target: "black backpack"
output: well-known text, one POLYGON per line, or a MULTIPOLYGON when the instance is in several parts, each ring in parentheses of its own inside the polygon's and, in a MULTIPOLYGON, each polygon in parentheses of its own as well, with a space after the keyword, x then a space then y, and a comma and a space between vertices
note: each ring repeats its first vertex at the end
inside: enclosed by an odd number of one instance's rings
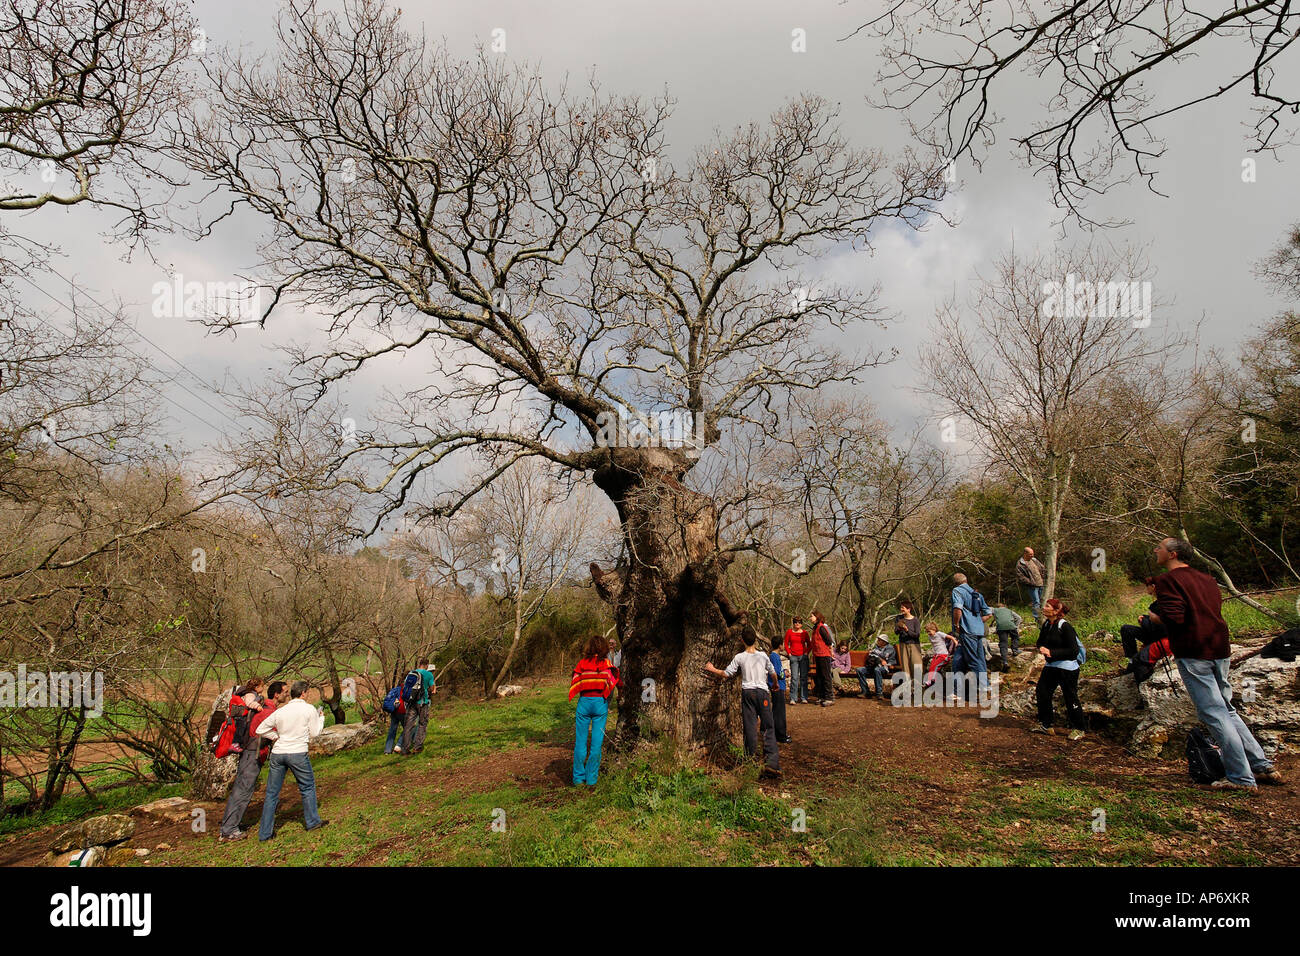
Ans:
POLYGON ((1286 662, 1294 662, 1300 652, 1300 629, 1292 629, 1274 638, 1260 653, 1260 657, 1278 658, 1286 662))
POLYGON ((1188 733, 1186 748, 1189 775, 1198 783, 1209 784, 1226 776, 1221 752, 1206 732, 1199 727, 1195 727, 1188 733))

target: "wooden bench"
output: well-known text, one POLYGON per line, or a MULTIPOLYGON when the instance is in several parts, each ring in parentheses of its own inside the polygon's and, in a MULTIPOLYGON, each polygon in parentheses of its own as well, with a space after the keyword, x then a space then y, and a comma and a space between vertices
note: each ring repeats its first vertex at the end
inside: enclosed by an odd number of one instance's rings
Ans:
MULTIPOLYGON (((869 651, 849 650, 851 671, 848 675, 842 675, 842 682, 841 693, 860 696, 861 691, 856 676, 856 670, 866 665, 869 651)), ((809 657, 809 691, 816 691, 816 669, 815 660, 809 657)), ((901 668, 896 661, 891 670, 891 674, 901 672, 901 668)), ((928 657, 925 664, 928 666, 928 657)))

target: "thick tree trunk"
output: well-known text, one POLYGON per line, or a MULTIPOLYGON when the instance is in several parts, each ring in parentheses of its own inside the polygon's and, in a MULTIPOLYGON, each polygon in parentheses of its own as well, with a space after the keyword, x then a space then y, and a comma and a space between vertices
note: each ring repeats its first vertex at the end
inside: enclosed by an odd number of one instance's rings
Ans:
POLYGON ((611 449, 609 463, 595 471, 594 482, 613 500, 620 517, 629 564, 609 573, 593 564, 590 569, 600 595, 612 605, 624 657, 615 744, 622 747, 640 738, 667 735, 683 748, 700 751, 710 760, 726 763, 730 757, 730 745, 740 741, 739 679, 718 683, 704 674, 706 661, 722 668, 742 648, 741 630, 750 626, 746 615, 732 608, 720 588, 730 557, 718 551, 715 507, 710 499, 681 485, 689 464, 683 455, 669 448, 640 449, 611 449))
POLYGON ((855 608, 852 623, 852 637, 855 644, 862 644, 867 621, 868 594, 862 583, 861 558, 851 546, 847 551, 850 565, 850 575, 855 593, 855 608))
POLYGON ((1048 532, 1045 560, 1044 588, 1042 598, 1044 602, 1055 596, 1055 590, 1059 559, 1059 546, 1056 536, 1048 532))

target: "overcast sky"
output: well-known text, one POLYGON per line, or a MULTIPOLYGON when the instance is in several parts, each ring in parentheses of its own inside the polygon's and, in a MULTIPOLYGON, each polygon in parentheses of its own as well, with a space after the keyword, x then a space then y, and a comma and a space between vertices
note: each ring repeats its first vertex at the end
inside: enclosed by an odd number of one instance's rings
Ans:
MULTIPOLYGON (((581 79, 593 69, 608 92, 655 94, 666 88, 678 103, 668 131, 674 156, 683 157, 717 130, 763 118, 790 96, 812 91, 842 104, 845 128, 859 145, 899 149, 909 142, 899 115, 871 109, 866 100, 878 68, 877 43, 866 35, 840 42, 879 4, 809 0, 800 3, 658 0, 653 3, 563 0, 402 2, 406 20, 465 54, 504 28, 510 57, 540 64, 544 77, 581 79), (791 52, 791 30, 807 30, 807 53, 791 52)), ((1236 99, 1208 104, 1162 127, 1169 149, 1160 166, 1159 185, 1171 198, 1160 198, 1139 185, 1118 188, 1089 212, 1127 217, 1135 223, 1109 236, 1115 242, 1149 243, 1155 295, 1174 304, 1154 320, 1182 323, 1205 317, 1200 346, 1232 347, 1255 326, 1284 307, 1250 272, 1298 216, 1300 166, 1266 156, 1258 157, 1258 182, 1242 183, 1240 172, 1246 150, 1243 101, 1236 99)), ((914 358, 941 298, 959 294, 1013 242, 1025 249, 1060 241, 1047 182, 1022 167, 1008 152, 1004 136, 981 172, 959 166, 960 184, 943 208, 959 225, 934 224, 919 234, 891 228, 880 233, 873 254, 846 252, 819 261, 829 280, 883 286, 883 303, 900 318, 887 329, 875 331, 870 345, 897 347, 903 358, 873 374, 865 391, 901 433, 926 413, 909 387, 919 383, 914 358)), ((174 442, 200 451, 228 421, 221 399, 203 391, 198 380, 258 380, 278 363, 273 345, 318 336, 313 318, 283 310, 265 331, 245 329, 236 340, 212 337, 199 325, 151 315, 152 285, 167 275, 144 256, 127 263, 96 238, 94 214, 76 208, 42 213, 19 228, 57 239, 68 256, 56 264, 106 303, 119 300, 131 307, 140 333, 168 354, 141 340, 137 349, 176 383, 166 389, 174 442)), ((163 238, 156 256, 191 280, 222 281, 256 268, 256 223, 249 221, 200 244, 163 238)), ((266 50, 278 4, 272 0, 196 0, 194 10, 208 37, 208 56, 220 56, 224 43, 266 50)), ((355 383, 347 396, 359 424, 381 385, 374 374, 355 383)), ((1047 94, 1025 88, 998 106, 1014 129, 1020 108, 1047 94)), ((417 384, 428 372, 410 360, 385 385, 417 384)), ((1178 68, 1213 75, 1215 63, 1205 61, 1178 68)))

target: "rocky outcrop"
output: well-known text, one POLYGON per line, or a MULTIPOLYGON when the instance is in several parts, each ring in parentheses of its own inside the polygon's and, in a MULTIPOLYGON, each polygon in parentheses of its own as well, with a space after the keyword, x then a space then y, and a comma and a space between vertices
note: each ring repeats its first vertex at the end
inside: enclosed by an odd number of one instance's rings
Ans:
POLYGON ((162 822, 186 822, 192 819, 193 802, 181 797, 169 797, 134 807, 130 812, 132 815, 150 818, 162 822))
POLYGON ((52 840, 49 851, 42 861, 44 865, 58 867, 89 867, 107 865, 110 854, 135 833, 136 822, 128 816, 121 814, 107 814, 85 820, 59 831, 52 840))
POLYGON ((135 833, 135 821, 123 814, 110 814, 95 817, 82 821, 59 832, 51 843, 50 850, 56 854, 96 846, 105 846, 120 843, 130 838, 135 833))
POLYGON ((360 723, 356 724, 337 724, 325 727, 321 734, 311 739, 309 751, 311 755, 327 755, 362 746, 377 736, 379 729, 378 723, 360 723))
POLYGON ((525 688, 521 685, 502 685, 497 688, 496 695, 498 698, 502 698, 519 695, 525 693, 525 688))
MULTIPOLYGON (((1187 733, 1197 722, 1195 711, 1172 661, 1168 669, 1162 663, 1151 678, 1139 687, 1131 675, 1085 678, 1080 683, 1080 696, 1092 730, 1120 743, 1140 757, 1182 757, 1187 733)), ((1253 656, 1230 668, 1234 705, 1268 754, 1300 750, 1300 661, 1287 663, 1275 658, 1253 656)), ((1030 718, 1036 715, 1035 682, 1042 663, 1036 661, 1025 676, 1002 683, 999 706, 1003 712, 1030 718)), ((1061 726, 1066 722, 1060 694, 1055 699, 1061 726)), ((1115 649, 1106 649, 1119 660, 1115 649)))
POLYGON ((200 754, 191 773, 191 795, 195 800, 224 801, 237 773, 239 755, 229 755, 218 760, 205 748, 200 754))
POLYGON ((45 856, 42 862, 43 866, 56 867, 76 867, 85 868, 105 865, 106 855, 106 847, 93 846, 85 849, 77 849, 64 852, 58 852, 52 851, 45 856))

